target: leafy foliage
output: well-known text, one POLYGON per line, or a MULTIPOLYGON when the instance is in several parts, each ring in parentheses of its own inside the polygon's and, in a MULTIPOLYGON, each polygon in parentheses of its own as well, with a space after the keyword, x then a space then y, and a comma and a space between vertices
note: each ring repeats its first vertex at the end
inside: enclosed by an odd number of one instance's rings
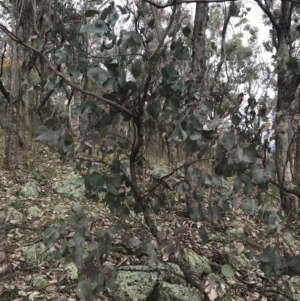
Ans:
MULTIPOLYGON (((79 120, 78 133, 80 137, 79 147, 67 128, 55 130, 42 128, 36 140, 55 144, 63 160, 74 159, 74 170, 81 176, 79 181, 85 183, 87 198, 106 203, 116 216, 125 216, 131 214, 126 201, 131 198, 135 198, 134 213, 143 213, 148 227, 166 258, 180 251, 180 243, 168 240, 164 231, 158 230, 150 217, 149 211, 156 213, 167 203, 167 192, 186 198, 188 216, 194 221, 220 221, 228 211, 238 207, 249 214, 259 216, 266 224, 266 237, 290 234, 290 226, 283 211, 271 214, 263 205, 258 204, 254 194, 258 192, 266 192, 269 184, 274 178, 275 164, 266 157, 269 152, 270 105, 267 97, 258 101, 251 94, 246 101, 243 94, 238 91, 238 86, 257 81, 257 70, 263 70, 265 78, 269 73, 266 67, 253 63, 253 48, 243 46, 241 36, 235 35, 226 42, 226 59, 230 76, 219 72, 218 79, 228 77, 227 86, 217 82, 216 76, 208 73, 206 92, 195 81, 195 76, 185 71, 191 60, 191 28, 187 25, 178 27, 179 33, 175 33, 174 19, 175 11, 168 18, 170 22, 165 29, 165 40, 157 43, 154 36, 155 20, 149 19, 147 5, 143 2, 137 4, 134 29, 130 26, 123 26, 120 31, 115 31, 115 25, 128 23, 132 13, 128 6, 116 5, 112 2, 102 7, 101 11, 96 8, 84 11, 89 22, 71 30, 64 28, 69 45, 54 45, 53 62, 59 67, 67 65, 65 77, 51 76, 40 86, 47 91, 65 89, 66 78, 77 79, 83 77, 87 79, 86 87, 95 92, 71 109, 79 120), (164 135, 169 146, 179 149, 189 158, 195 161, 181 165, 183 172, 176 177, 173 172, 153 180, 147 173, 147 161, 145 155, 147 140, 152 134, 152 127, 167 123, 164 135), (87 37, 99 46, 97 59, 91 62, 89 50, 83 47, 87 37), (200 170, 195 164, 209 157, 210 151, 215 162, 213 170, 200 170), (114 125, 131 130, 132 137, 111 134, 110 131, 114 125), (100 159, 79 158, 75 155, 94 149, 100 153, 100 159), (69 52, 72 47, 78 51, 80 57, 77 65, 72 63, 69 52), (208 190, 221 191, 205 203, 204 198, 208 190), (224 182, 229 178, 233 179, 232 188, 224 190, 224 182), (151 198, 158 199, 154 204, 151 198), (170 42, 170 48, 165 47, 170 42)), ((65 222, 61 221, 58 225, 50 227, 45 231, 43 241, 47 247, 56 244, 60 245, 53 255, 58 260, 70 251, 73 261, 83 270, 76 289, 78 296, 83 299, 89 299, 106 285, 114 286, 115 272, 103 273, 102 269, 112 243, 112 236, 109 230, 97 239, 90 232, 81 205, 77 201, 73 208, 73 213, 66 222, 74 228, 72 245, 68 245, 65 222)), ((259 257, 259 265, 267 278, 294 272, 293 266, 299 259, 294 256, 279 257, 276 253, 279 247, 268 245, 259 257)), ((145 235, 142 245, 152 264, 158 255, 149 237, 145 235)), ((297 60, 291 59, 284 75, 288 77, 299 73, 297 60)), ((232 16, 241 19, 247 14, 247 10, 238 5, 230 7, 232 16)), ((210 58, 222 58, 218 44, 212 40, 210 44, 210 58)), ((233 277, 236 271, 229 265, 223 265, 221 269, 224 276, 233 277)), ((45 43, 37 37, 32 44, 37 50, 42 51, 45 43)), ((253 43, 256 39, 256 30, 247 27, 253 43)), ((199 233, 204 244, 209 239, 203 229, 199 233)), ((211 70, 218 70, 218 66, 212 66, 211 70)), ((217 6, 215 19, 220 12, 217 6)))

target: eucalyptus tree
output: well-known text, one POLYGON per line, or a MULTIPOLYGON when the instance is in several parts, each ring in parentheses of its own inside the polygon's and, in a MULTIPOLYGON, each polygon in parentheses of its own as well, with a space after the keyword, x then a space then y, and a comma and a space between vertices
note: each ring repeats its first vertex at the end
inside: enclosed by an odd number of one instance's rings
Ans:
MULTIPOLYGON (((101 158, 74 157, 73 149, 78 146, 70 133, 64 130, 45 130, 36 140, 51 140, 57 144, 62 158, 73 157, 75 170, 83 176, 78 180, 85 183, 87 197, 105 202, 116 215, 130 214, 125 202, 129 198, 135 198, 134 211, 143 213, 147 228, 141 227, 142 234, 141 245, 148 254, 150 262, 156 258, 156 251, 152 243, 153 237, 164 252, 164 257, 180 266, 189 282, 200 290, 205 299, 210 300, 199 279, 190 272, 182 258, 182 246, 178 238, 169 236, 166 230, 157 227, 154 214, 164 205, 172 202, 174 193, 194 199, 189 211, 191 219, 215 221, 221 218, 231 207, 242 203, 241 208, 251 213, 257 213, 258 209, 253 196, 256 187, 265 191, 272 169, 272 164, 261 167, 262 161, 257 150, 257 139, 248 140, 241 122, 249 117, 239 115, 237 106, 242 99, 237 92, 238 84, 249 84, 242 73, 252 71, 257 67, 251 58, 252 52, 241 44, 241 36, 235 35, 226 39, 227 27, 231 18, 239 16, 238 4, 226 4, 226 14, 221 23, 223 27, 220 39, 221 47, 217 56, 219 60, 214 72, 208 69, 210 50, 207 46, 208 16, 208 2, 197 4, 194 29, 181 16, 183 7, 181 1, 162 5, 147 1, 135 3, 116 4, 112 1, 100 7, 102 1, 92 1, 85 12, 85 20, 77 27, 70 24, 79 17, 78 8, 63 2, 62 7, 66 9, 66 21, 58 12, 51 14, 61 26, 54 26, 48 35, 34 37, 32 43, 17 36, 1 23, 0 28, 12 41, 29 50, 48 66, 51 74, 41 88, 53 93, 65 88, 68 92, 75 91, 84 95, 83 102, 73 108, 80 118, 79 129, 81 139, 77 154, 86 146, 94 148, 103 153, 101 158), (146 165, 145 151, 147 146, 147 135, 156 120, 168 120, 168 141, 185 150, 186 154, 194 159, 163 175, 152 175, 146 165), (206 82, 228 80, 231 90, 224 104, 228 105, 231 97, 235 102, 228 107, 229 125, 221 135, 216 131, 207 129, 207 125, 223 119, 226 107, 218 107, 217 102, 210 94, 211 87, 205 90, 206 82), (193 165, 199 162, 212 144, 216 145, 217 164, 213 173, 200 170, 193 165), (222 177, 234 176, 234 189, 211 198, 207 207, 203 200, 206 187, 222 189, 222 177), (108 127, 122 122, 132 129, 132 137, 110 133, 108 127), (186 177, 172 177, 177 169, 186 170, 186 177), (241 190, 247 198, 244 203, 237 196, 241 190), (90 77, 83 85, 78 83, 82 77, 90 77), (123 155, 108 157, 109 152, 123 155), (87 35, 89 40, 88 45, 83 46, 87 35), (168 5, 171 9, 158 12, 168 5), (188 38, 193 29, 193 41, 188 38), (249 66, 236 60, 245 60, 249 66), (76 58, 69 57, 76 52, 76 58), (192 70, 188 76, 186 70, 192 70)), ((103 263, 107 258, 115 228, 111 228, 97 240, 88 230, 88 222, 79 203, 75 203, 68 224, 75 226, 73 259, 77 265, 82 266, 83 277, 78 281, 77 292, 81 298, 90 298, 92 294, 106 285, 112 285, 115 274, 111 272, 109 277, 92 268, 95 263, 103 263), (82 244, 87 241, 87 248, 82 244)), ((49 227, 44 234, 44 243, 48 246, 58 242, 61 247, 54 252, 57 259, 65 255, 67 248, 66 225, 62 222, 58 225, 49 227)), ((266 249, 262 257, 261 265, 268 277, 278 272, 279 260, 274 250, 266 249)), ((246 106, 253 116, 257 107, 257 102, 250 97, 246 106)), ((260 80, 253 74, 248 77, 254 82, 260 80)), ((271 229, 277 229, 278 223, 276 218, 271 229)), ((260 117, 265 117, 267 110, 261 110, 260 117)), ((60 2, 52 1, 53 10, 60 2)), ((290 267, 285 261, 283 267, 290 267)), ((255 41, 255 30, 252 35, 255 41)))
MULTIPOLYGON (((28 82, 30 73, 33 68, 38 57, 37 53, 32 55, 27 49, 20 47, 15 41, 11 41, 10 47, 11 61, 11 79, 9 88, 4 85, 1 80, 0 89, 8 104, 7 113, 7 134, 5 146, 5 157, 4 164, 7 169, 15 169, 18 164, 19 151, 20 147, 24 147, 25 141, 25 136, 28 131, 29 120, 28 119, 29 93, 29 86, 28 82)), ((31 35, 39 35, 39 24, 37 20, 35 1, 15 1, 7 2, 1 1, 2 5, 2 12, 10 21, 11 30, 16 37, 22 38, 25 42, 30 42, 31 35)), ((2 60, 8 54, 6 53, 8 47, 3 47, 2 60)))
POLYGON ((277 102, 275 128, 276 142, 276 163, 278 182, 282 188, 281 195, 282 206, 287 213, 295 213, 296 204, 298 198, 288 192, 292 187, 293 178, 292 175, 292 153, 291 149, 293 133, 291 131, 291 123, 292 117, 290 109, 295 99, 295 95, 300 82, 300 77, 297 70, 298 66, 298 44, 299 33, 297 29, 298 23, 299 6, 298 1, 267 1, 255 0, 265 14, 265 17, 272 26, 271 35, 272 46, 275 48, 276 52, 275 56, 277 64, 276 69, 278 74, 277 85, 277 102))
MULTIPOLYGON (((119 168, 121 163, 118 158, 114 159, 108 170, 99 168, 99 161, 92 161, 85 166, 80 158, 76 165, 77 170, 88 169, 85 179, 87 194, 90 198, 98 198, 102 191, 105 195, 104 200, 116 214, 128 213, 128 209, 124 203, 127 197, 133 195, 136 201, 135 211, 142 211, 151 234, 159 241, 160 233, 152 217, 151 200, 157 194, 157 188, 166 182, 162 179, 157 182, 146 181, 145 152, 146 143, 145 138, 145 133, 160 115, 162 109, 156 98, 152 96, 152 89, 160 80, 159 87, 167 105, 163 108, 168 115, 176 114, 181 102, 183 105, 189 96, 188 81, 180 77, 177 65, 182 61, 188 61, 190 57, 189 50, 183 39, 178 38, 172 46, 169 52, 173 59, 173 63, 162 64, 167 53, 166 40, 172 29, 177 12, 177 6, 173 7, 171 11, 166 13, 167 22, 162 24, 161 33, 156 32, 157 43, 151 43, 154 39, 144 35, 145 30, 142 26, 146 24, 151 28, 155 28, 155 11, 149 21, 142 19, 147 4, 143 2, 134 7, 116 5, 111 1, 103 10, 91 9, 84 14, 92 21, 80 27, 80 33, 94 35, 99 38, 99 44, 103 46, 102 50, 112 50, 113 54, 109 57, 102 57, 92 62, 95 57, 91 56, 86 60, 84 65, 87 69, 87 74, 105 91, 103 96, 84 89, 74 83, 73 79, 80 77, 84 70, 80 64, 69 66, 68 52, 64 44, 54 53, 54 60, 45 53, 44 48, 45 41, 38 36, 31 45, 21 40, 4 26, 0 27, 13 41, 17 42, 37 55, 47 63, 56 78, 49 78, 47 85, 57 89, 60 80, 72 88, 99 101, 95 103, 83 103, 75 109, 80 116, 80 125, 79 129, 82 136, 82 143, 100 149, 104 156, 111 150, 116 151, 116 146, 128 158, 129 170, 119 168), (131 140, 121 138, 119 142, 113 135, 109 135, 103 128, 116 123, 121 119, 131 124, 134 134, 131 140), (145 71, 145 78, 139 78, 135 73, 135 79, 130 78, 129 71, 122 57, 131 57, 133 61, 141 57, 140 63, 145 71), (126 23, 126 17, 131 15, 133 9, 134 29, 123 27, 118 33, 114 29, 118 19, 126 23), (60 66, 67 63, 67 71, 55 67, 53 62, 60 66), (118 55, 114 54, 115 50, 114 46, 118 47, 118 55)), ((159 242, 168 247, 170 260, 179 264, 188 280, 194 285, 200 289, 203 295, 207 295, 199 281, 191 274, 180 257, 175 256, 175 251, 181 249, 180 243, 167 240, 159 242)), ((46 131, 37 138, 49 140, 51 136, 58 144, 62 155, 67 155, 73 143, 72 137, 63 131, 46 131)), ((185 112, 179 121, 173 119, 170 125, 171 131, 170 141, 180 145, 187 139, 187 133, 181 128, 185 112)), ((75 248, 75 260, 77 264, 86 266, 86 253, 80 242, 75 248)), ((45 235, 45 243, 48 245, 61 238, 58 229, 51 227, 45 235)), ((80 208, 77 204, 74 208, 75 215, 70 219, 70 223, 85 222, 80 208)), ((106 245, 102 251, 92 252, 91 256, 96 256, 98 260, 104 255, 103 251, 107 249, 110 239, 103 241, 106 245)), ((82 52, 80 48, 80 36, 76 35, 73 45, 78 52, 82 52)), ((79 283, 78 292, 87 284, 85 279, 79 283)), ((179 30, 185 35, 189 30, 185 27, 179 26, 179 30)), ((147 247, 153 256, 154 250, 149 241, 147 247)), ((81 230, 76 234, 85 240, 85 235, 81 230)), ((174 173, 172 172, 164 177, 167 179, 174 173)), ((168 200, 163 196, 163 202, 168 200)), ((83 53, 83 57, 89 54, 83 53)))

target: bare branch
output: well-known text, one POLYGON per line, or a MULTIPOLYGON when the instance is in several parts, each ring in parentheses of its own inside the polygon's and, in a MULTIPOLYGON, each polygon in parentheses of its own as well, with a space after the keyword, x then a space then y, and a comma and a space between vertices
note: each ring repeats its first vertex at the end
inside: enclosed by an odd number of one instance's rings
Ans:
POLYGON ((283 186, 283 185, 271 180, 269 182, 280 189, 280 190, 284 190, 283 191, 294 195, 298 197, 299 199, 300 197, 300 191, 291 189, 289 189, 283 186))
POLYGON ((214 81, 216 81, 219 77, 223 64, 225 61, 225 42, 228 25, 230 20, 233 15, 232 13, 233 11, 233 7, 234 3, 232 2, 231 1, 229 8, 227 16, 225 16, 224 23, 222 31, 221 50, 221 55, 220 60, 217 66, 216 75, 215 73, 214 81))
POLYGON ((154 2, 150 0, 142 0, 158 8, 163 8, 170 7, 176 5, 184 4, 199 3, 215 3, 232 2, 236 2, 239 0, 185 0, 173 2, 168 2, 167 4, 161 5, 154 2))
POLYGON ((37 114, 39 114, 41 109, 42 109, 42 108, 46 103, 49 99, 52 94, 53 94, 54 90, 49 90, 51 91, 47 91, 49 92, 47 93, 42 101, 36 111, 37 114))
MULTIPOLYGON (((188 0, 176 1, 176 3, 170 2, 167 3, 162 5, 156 3, 150 0, 142 0, 156 7, 161 9, 164 8, 174 6, 174 4, 177 5, 183 4, 200 3, 216 3, 233 2, 238 2, 241 0, 188 0)), ((298 4, 300 4, 300 0, 280 0, 283 2, 288 2, 298 4)), ((256 0, 253 1, 255 1, 258 3, 256 0)), ((260 0, 258 1, 261 2, 260 0)), ((261 4, 263 5, 262 2, 261 4)))
POLYGON ((278 35, 278 31, 280 30, 280 26, 279 25, 276 21, 273 15, 267 6, 264 5, 261 0, 254 0, 259 6, 268 17, 271 23, 276 30, 278 35))

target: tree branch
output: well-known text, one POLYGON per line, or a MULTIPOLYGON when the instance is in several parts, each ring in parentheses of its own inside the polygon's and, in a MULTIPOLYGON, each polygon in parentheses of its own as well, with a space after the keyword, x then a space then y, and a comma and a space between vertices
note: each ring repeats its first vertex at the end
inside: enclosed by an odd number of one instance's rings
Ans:
POLYGON ((264 5, 261 0, 254 0, 259 6, 268 17, 271 23, 276 30, 277 34, 278 34, 279 29, 280 31, 280 27, 279 25, 276 21, 273 15, 267 6, 264 5))
POLYGON ((45 96, 44 98, 37 109, 35 113, 39 114, 41 109, 42 109, 42 108, 46 103, 54 91, 55 90, 50 90, 45 96))
POLYGON ((173 1, 166 3, 168 4, 161 5, 154 2, 150 0, 142 0, 158 8, 162 8, 171 7, 175 5, 185 4, 198 3, 217 3, 232 2, 236 2, 239 0, 187 0, 177 1, 174 3, 173 1))
POLYGON ((221 50, 221 55, 220 60, 217 66, 217 69, 215 74, 214 81, 216 81, 219 77, 221 70, 222 67, 225 60, 225 47, 226 35, 229 22, 232 16, 234 2, 231 2, 229 6, 229 10, 227 15, 225 18, 223 27, 222 31, 221 50))
POLYGON ((289 189, 272 180, 269 181, 269 182, 280 189, 281 190, 285 191, 286 192, 294 195, 298 197, 299 199, 300 197, 300 191, 291 189, 289 189))
POLYGON ((75 90, 79 91, 83 94, 91 96, 117 109, 122 112, 126 112, 128 114, 133 117, 135 116, 133 112, 120 104, 105 98, 97 94, 83 89, 79 87, 71 81, 65 77, 65 75, 58 71, 45 54, 38 50, 21 40, 9 30, 2 24, 0 24, 0 29, 10 38, 14 41, 38 54, 39 56, 43 58, 55 75, 62 79, 64 82, 75 90))
MULTIPOLYGON (((175 5, 185 4, 198 3, 216 3, 233 2, 237 2, 240 0, 182 0, 180 1, 176 1, 175 5)), ((156 7, 161 9, 163 8, 170 7, 174 6, 174 5, 173 1, 169 2, 166 4, 161 5, 154 2, 150 0, 142 0, 156 7)), ((283 2, 288 2, 298 4, 300 4, 300 0, 280 0, 283 2)), ((265 10, 266 9, 267 9, 262 3, 260 0, 255 0, 258 4, 264 11, 267 14, 265 10), (261 6, 261 5, 264 6, 264 10, 261 6), (258 1, 262 4, 260 5, 258 2, 258 1)), ((276 23, 275 19, 273 17, 273 19, 275 22, 276 23)))

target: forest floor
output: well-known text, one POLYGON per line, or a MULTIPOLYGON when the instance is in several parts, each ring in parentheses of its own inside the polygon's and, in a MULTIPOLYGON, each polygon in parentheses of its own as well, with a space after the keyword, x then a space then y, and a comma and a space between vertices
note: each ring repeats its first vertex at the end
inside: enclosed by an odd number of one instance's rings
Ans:
MULTIPOLYGON (((78 300, 75 293, 76 281, 71 279, 63 269, 64 258, 52 264, 37 257, 34 265, 28 265, 24 256, 24 252, 28 247, 42 242, 44 230, 62 219, 66 219, 72 213, 72 207, 77 200, 65 197, 55 192, 52 187, 53 182, 65 179, 72 171, 70 164, 61 162, 57 154, 42 144, 34 143, 27 155, 28 165, 11 172, 0 169, 0 210, 6 214, 5 220, 0 221, 0 228, 8 224, 15 225, 15 229, 8 229, 4 230, 6 237, 6 250, 10 267, 9 271, 0 280, 0 301, 35 300, 78 300), (24 184, 33 180, 41 189, 39 196, 27 198, 21 196, 20 191, 24 184), (42 288, 38 288, 33 282, 33 274, 40 274, 48 283, 42 288), (41 211, 40 216, 32 216, 28 214, 27 209, 36 205, 41 211), (21 218, 16 219, 16 212, 22 213, 21 218)), ((268 288, 279 292, 284 290, 284 282, 279 278, 266 279, 258 267, 238 260, 245 253, 252 250, 254 255, 262 251, 266 245, 281 239, 279 236, 266 238, 265 226, 257 217, 246 214, 240 209, 229 211, 224 219, 217 221, 210 221, 198 223, 192 222, 185 214, 185 204, 178 201, 172 210, 161 211, 157 218, 158 224, 173 231, 180 228, 180 233, 183 244, 208 260, 215 274, 219 274, 228 288, 233 292, 237 300, 268 300, 263 293, 268 288), (229 264, 236 269, 235 277, 227 278, 220 272, 223 264, 229 264), (205 227, 208 235, 208 242, 203 245, 199 233, 199 226, 205 227)), ((90 212, 90 219, 93 223, 93 231, 100 234, 105 232, 110 226, 121 222, 118 218, 112 214, 104 204, 95 202, 83 198, 80 200, 85 212, 90 212)), ((108 259, 114 264, 137 264, 138 258, 133 254, 124 254, 116 252, 112 252, 108 259)), ((283 244, 283 249, 299 254, 300 248, 300 237, 295 235, 291 243, 283 244)), ((142 220, 133 218, 133 222, 126 222, 127 231, 137 227, 143 227, 142 220)), ((277 203, 278 191, 274 190, 272 194, 266 197, 267 202, 277 203)), ((110 300, 104 293, 97 300, 110 300)), ((3 154, 3 139, 0 139, 0 154, 3 154)), ((1 155, 0 166, 3 162, 3 155, 1 155)), ((300 287, 295 288, 300 291, 300 287)))

